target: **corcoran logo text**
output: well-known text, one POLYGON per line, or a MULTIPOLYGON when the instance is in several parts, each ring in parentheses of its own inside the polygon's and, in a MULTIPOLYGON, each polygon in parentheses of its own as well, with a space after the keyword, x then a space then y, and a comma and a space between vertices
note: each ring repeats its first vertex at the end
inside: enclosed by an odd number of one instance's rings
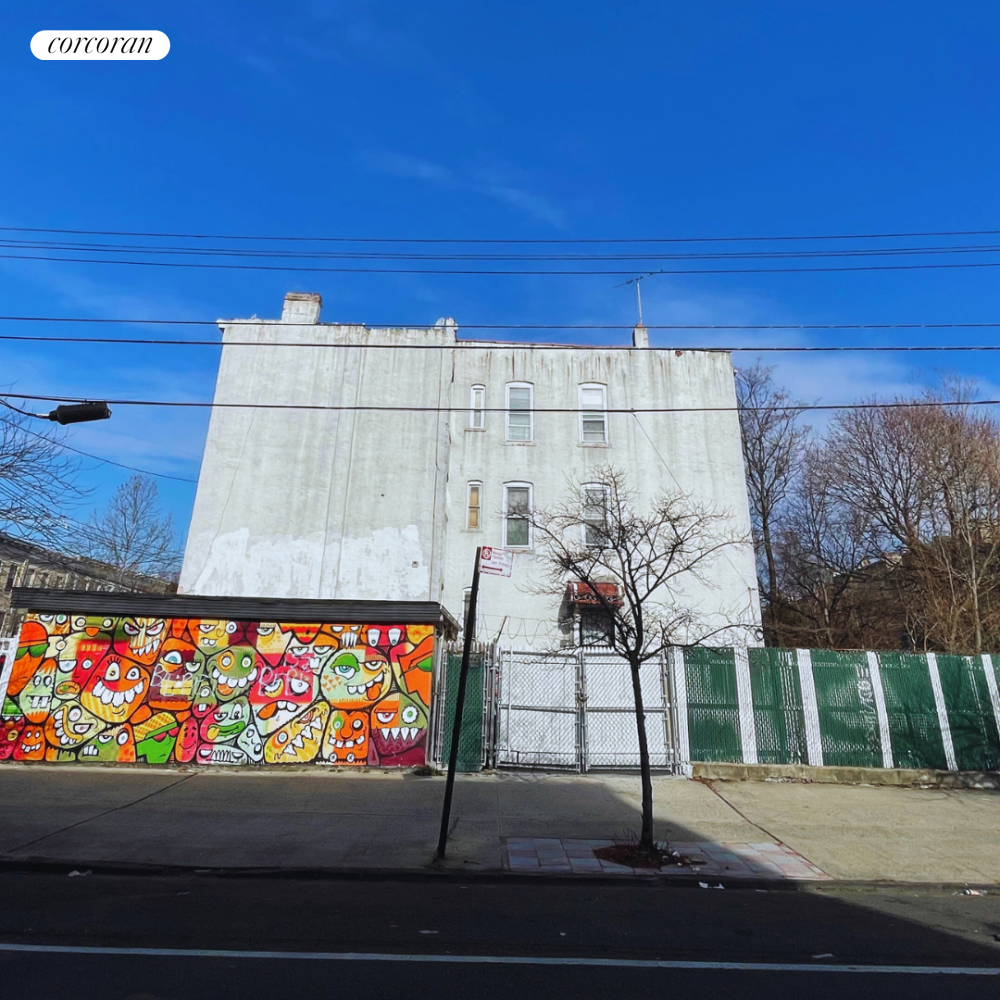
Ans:
POLYGON ((160 60, 166 56, 170 48, 169 38, 162 31, 150 30, 41 30, 31 38, 31 51, 39 60, 160 60))

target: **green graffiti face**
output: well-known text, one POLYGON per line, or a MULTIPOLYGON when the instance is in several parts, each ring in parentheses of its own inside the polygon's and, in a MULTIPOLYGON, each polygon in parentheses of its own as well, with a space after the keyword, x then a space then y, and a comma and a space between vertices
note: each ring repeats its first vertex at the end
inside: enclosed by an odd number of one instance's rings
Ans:
POLYGON ((324 697, 335 707, 345 709, 358 709, 370 706, 381 697, 390 680, 390 667, 384 657, 376 651, 362 648, 351 651, 342 651, 326 664, 320 676, 320 686, 324 697))
POLYGON ((403 726, 420 729, 426 728, 428 724, 428 712, 419 698, 400 691, 400 721, 403 726))
POLYGON ((244 696, 230 702, 221 704, 207 715, 201 727, 202 740, 212 743, 222 743, 235 738, 247 728, 251 718, 249 703, 244 696))
POLYGON ((179 724, 174 716, 166 712, 159 712, 135 727, 136 753, 138 758, 152 764, 166 763, 176 742, 179 729, 179 724))
POLYGON ((32 723, 41 723, 46 719, 52 706, 53 689, 56 675, 55 662, 47 659, 31 677, 21 692, 19 700, 25 714, 32 723))
POLYGON ((103 762, 125 760, 129 759, 134 760, 134 753, 129 753, 131 740, 131 734, 128 726, 120 726, 110 728, 98 734, 94 739, 82 746, 77 759, 88 762, 103 762))
POLYGON ((256 664, 255 650, 250 646, 231 646, 209 657, 207 668, 210 679, 219 701, 225 702, 237 697, 247 695, 251 685, 258 675, 258 668, 256 664))

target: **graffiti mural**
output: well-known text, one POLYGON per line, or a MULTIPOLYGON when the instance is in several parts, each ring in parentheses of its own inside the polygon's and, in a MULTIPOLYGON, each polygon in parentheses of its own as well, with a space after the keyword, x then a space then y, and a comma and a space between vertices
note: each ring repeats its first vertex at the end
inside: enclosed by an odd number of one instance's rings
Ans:
POLYGON ((322 764, 342 766, 407 766, 425 763, 435 633, 432 625, 369 625, 311 624, 195 618, 120 617, 38 613, 26 615, 0 709, 0 759, 171 764, 322 764))

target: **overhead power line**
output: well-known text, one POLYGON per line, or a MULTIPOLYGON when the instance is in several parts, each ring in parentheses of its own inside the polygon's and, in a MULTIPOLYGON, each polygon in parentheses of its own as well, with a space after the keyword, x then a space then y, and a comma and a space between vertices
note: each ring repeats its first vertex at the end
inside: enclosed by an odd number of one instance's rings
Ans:
POLYGON ((628 238, 572 238, 552 239, 523 238, 517 239, 474 238, 352 237, 263 235, 147 232, 30 227, 0 226, 0 231, 40 233, 68 235, 109 236, 174 239, 218 239, 260 241, 387 244, 473 244, 540 245, 670 243, 815 241, 829 240, 987 236, 1000 235, 1000 230, 959 230, 812 235, 743 236, 727 237, 650 237, 628 238))
POLYGON ((280 259, 383 261, 487 261, 491 262, 588 261, 672 261, 806 259, 962 254, 992 254, 1000 252, 1000 244, 910 246, 879 246, 790 250, 780 249, 669 253, 655 250, 644 252, 552 252, 536 253, 514 252, 449 252, 362 250, 273 249, 252 247, 225 247, 98 243, 75 243, 0 239, 0 248, 64 253, 111 254, 136 253, 146 255, 280 259))
MULTIPOLYGON (((754 331, 813 330, 979 329, 1000 328, 999 321, 923 323, 907 322, 897 323, 725 324, 642 324, 646 330, 754 331)), ((280 325, 281 320, 264 318, 201 320, 145 318, 131 319, 100 317, 65 317, 0 315, 0 321, 19 322, 123 324, 128 325, 247 326, 280 325)), ((542 330, 631 331, 636 324, 520 324, 516 323, 478 324, 461 323, 456 326, 463 330, 542 330)), ((439 324, 390 323, 378 324, 350 323, 321 323, 320 326, 353 326, 368 329, 403 329, 426 330, 443 329, 439 324)))
MULTIPOLYGON (((114 260, 93 258, 0 253, 0 259, 85 263, 97 265, 239 270, 302 273, 391 274, 407 274, 463 276, 636 276, 636 270, 588 269, 472 269, 448 268, 336 267, 301 266, 193 261, 114 260)), ((741 268, 698 268, 642 270, 640 275, 647 277, 666 275, 818 273, 920 270, 999 267, 1000 261, 963 261, 950 263, 930 263, 801 267, 741 268)))
MULTIPOLYGON (((839 404, 793 404, 778 406, 746 407, 653 407, 607 408, 602 411, 607 414, 701 413, 750 411, 761 412, 860 410, 1000 405, 1000 399, 980 400, 920 400, 839 404)), ((445 407, 422 406, 348 405, 255 402, 251 403, 229 403, 225 402, 119 399, 108 399, 107 403, 119 406, 142 406, 174 408, 362 412, 437 413, 468 413, 469 405, 445 407)), ((84 402, 77 397, 38 395, 4 392, 4 396, 25 400, 39 400, 63 402, 84 402)), ((533 407, 522 412, 564 414, 577 414, 593 410, 576 407, 533 407)), ((486 407, 478 411, 487 413, 508 413, 507 407, 486 407)))
POLYGON ((638 348, 631 345, 588 345, 508 341, 458 341, 453 344, 419 344, 373 343, 208 340, 149 338, 54 337, 0 334, 0 341, 44 343, 117 344, 157 346, 212 347, 275 347, 286 348, 406 350, 493 350, 503 348, 532 351, 570 351, 591 350, 615 352, 636 351, 667 353, 672 351, 718 353, 757 352, 783 353, 936 352, 983 352, 1000 351, 1000 345, 845 345, 817 346, 735 345, 729 346, 680 344, 638 348))

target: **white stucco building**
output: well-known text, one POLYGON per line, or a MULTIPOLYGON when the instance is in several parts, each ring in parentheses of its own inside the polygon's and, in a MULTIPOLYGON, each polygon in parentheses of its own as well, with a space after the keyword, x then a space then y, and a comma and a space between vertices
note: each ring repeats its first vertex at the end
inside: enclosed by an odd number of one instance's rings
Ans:
MULTIPOLYGON (((736 412, 611 413, 607 410, 655 407, 735 407, 732 361, 725 352, 649 350, 641 328, 630 350, 531 348, 524 344, 457 340, 455 321, 441 321, 433 328, 370 328, 354 324, 321 323, 319 295, 289 293, 280 320, 220 321, 224 342, 214 401, 242 406, 213 409, 180 582, 181 593, 262 597, 437 601, 459 617, 478 544, 515 548, 513 578, 482 578, 478 637, 491 639, 503 625, 503 638, 518 645, 551 645, 564 594, 541 597, 532 590, 540 570, 524 523, 504 513, 521 501, 541 508, 564 497, 572 484, 585 483, 597 466, 611 464, 625 471, 640 498, 676 488, 732 514, 734 530, 749 533, 749 519, 736 412), (587 412, 537 412, 560 408, 587 412)), ((712 589, 693 588, 691 597, 708 612, 740 607, 759 621, 753 552, 749 545, 731 549, 716 563, 712 589)))

